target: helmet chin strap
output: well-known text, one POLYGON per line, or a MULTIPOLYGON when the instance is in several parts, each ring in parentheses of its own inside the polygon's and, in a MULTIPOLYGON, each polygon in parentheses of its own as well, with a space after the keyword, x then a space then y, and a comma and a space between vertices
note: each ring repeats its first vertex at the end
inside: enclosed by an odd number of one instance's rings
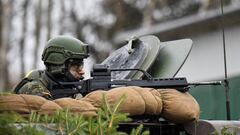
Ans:
POLYGON ((63 81, 65 77, 66 67, 63 63, 63 65, 47 65, 46 68, 47 66, 47 71, 55 78, 58 80, 62 80, 63 78, 63 81))
POLYGON ((55 69, 57 70, 53 70, 49 72, 54 76, 61 76, 65 74, 63 73, 62 69, 55 69))

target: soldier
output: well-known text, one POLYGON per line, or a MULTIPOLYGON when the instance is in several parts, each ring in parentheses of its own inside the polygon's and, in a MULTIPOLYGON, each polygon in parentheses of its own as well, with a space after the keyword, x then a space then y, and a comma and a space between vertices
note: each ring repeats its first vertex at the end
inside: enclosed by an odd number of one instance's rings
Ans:
MULTIPOLYGON (((53 99, 60 98, 56 95, 52 95, 53 91, 61 88, 63 86, 58 82, 65 82, 78 81, 82 79, 84 74, 83 67, 83 59, 88 58, 88 46, 84 43, 77 39, 70 37, 63 36, 59 36, 48 41, 42 55, 42 60, 46 68, 45 70, 36 70, 32 71, 26 75, 22 81, 14 88, 14 92, 18 94, 27 94, 38 95, 44 97, 48 99, 53 99)), ((69 96, 69 95, 60 95, 62 97, 69 96)), ((76 95, 70 95, 72 98, 76 95)), ((74 89, 73 87, 69 89, 74 89)))

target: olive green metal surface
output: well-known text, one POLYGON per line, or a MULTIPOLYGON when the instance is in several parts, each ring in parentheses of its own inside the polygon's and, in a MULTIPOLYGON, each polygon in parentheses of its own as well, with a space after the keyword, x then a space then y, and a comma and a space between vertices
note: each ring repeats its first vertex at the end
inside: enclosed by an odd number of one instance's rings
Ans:
POLYGON ((161 42, 160 46, 162 46, 158 53, 158 55, 154 63, 150 69, 147 71, 155 78, 163 78, 174 77, 178 72, 184 63, 188 56, 191 50, 192 46, 192 40, 190 39, 180 39, 182 40, 178 40, 163 42, 161 42))
MULTIPOLYGON (((147 54, 146 58, 145 58, 143 63, 142 64, 139 68, 146 71, 149 69, 154 62, 157 57, 158 54, 160 49, 161 49, 160 41, 157 37, 152 35, 150 35, 146 36, 140 37, 140 40, 144 42, 143 43, 147 48, 148 51, 147 54)), ((144 74, 140 72, 136 72, 133 76, 132 78, 135 79, 140 79, 143 75, 144 74)))

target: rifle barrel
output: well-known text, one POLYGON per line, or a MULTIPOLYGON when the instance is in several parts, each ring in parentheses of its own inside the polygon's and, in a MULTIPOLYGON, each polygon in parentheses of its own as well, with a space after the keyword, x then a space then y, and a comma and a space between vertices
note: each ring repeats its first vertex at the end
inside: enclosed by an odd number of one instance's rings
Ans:
POLYGON ((208 82, 197 82, 189 83, 189 85, 195 85, 193 86, 204 85, 221 85, 222 83, 222 81, 212 81, 208 82))

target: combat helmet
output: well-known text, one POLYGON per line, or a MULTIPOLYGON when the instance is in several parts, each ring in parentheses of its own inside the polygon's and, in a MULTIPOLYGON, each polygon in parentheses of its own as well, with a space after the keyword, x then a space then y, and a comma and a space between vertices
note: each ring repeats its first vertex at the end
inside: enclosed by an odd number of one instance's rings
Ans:
POLYGON ((90 55, 87 54, 89 53, 87 44, 86 44, 79 40, 75 38, 66 36, 60 36, 53 38, 48 41, 46 46, 44 49, 42 56, 42 60, 47 68, 48 71, 53 74, 64 75, 66 70, 66 63, 70 60, 76 60, 80 62, 80 63, 86 58, 90 55))
POLYGON ((59 36, 52 39, 47 42, 47 45, 44 50, 42 55, 42 59, 45 65, 46 64, 53 64, 60 65, 65 63, 65 61, 71 58, 78 59, 83 59, 88 57, 88 45, 79 40, 71 37, 63 36, 59 36))

